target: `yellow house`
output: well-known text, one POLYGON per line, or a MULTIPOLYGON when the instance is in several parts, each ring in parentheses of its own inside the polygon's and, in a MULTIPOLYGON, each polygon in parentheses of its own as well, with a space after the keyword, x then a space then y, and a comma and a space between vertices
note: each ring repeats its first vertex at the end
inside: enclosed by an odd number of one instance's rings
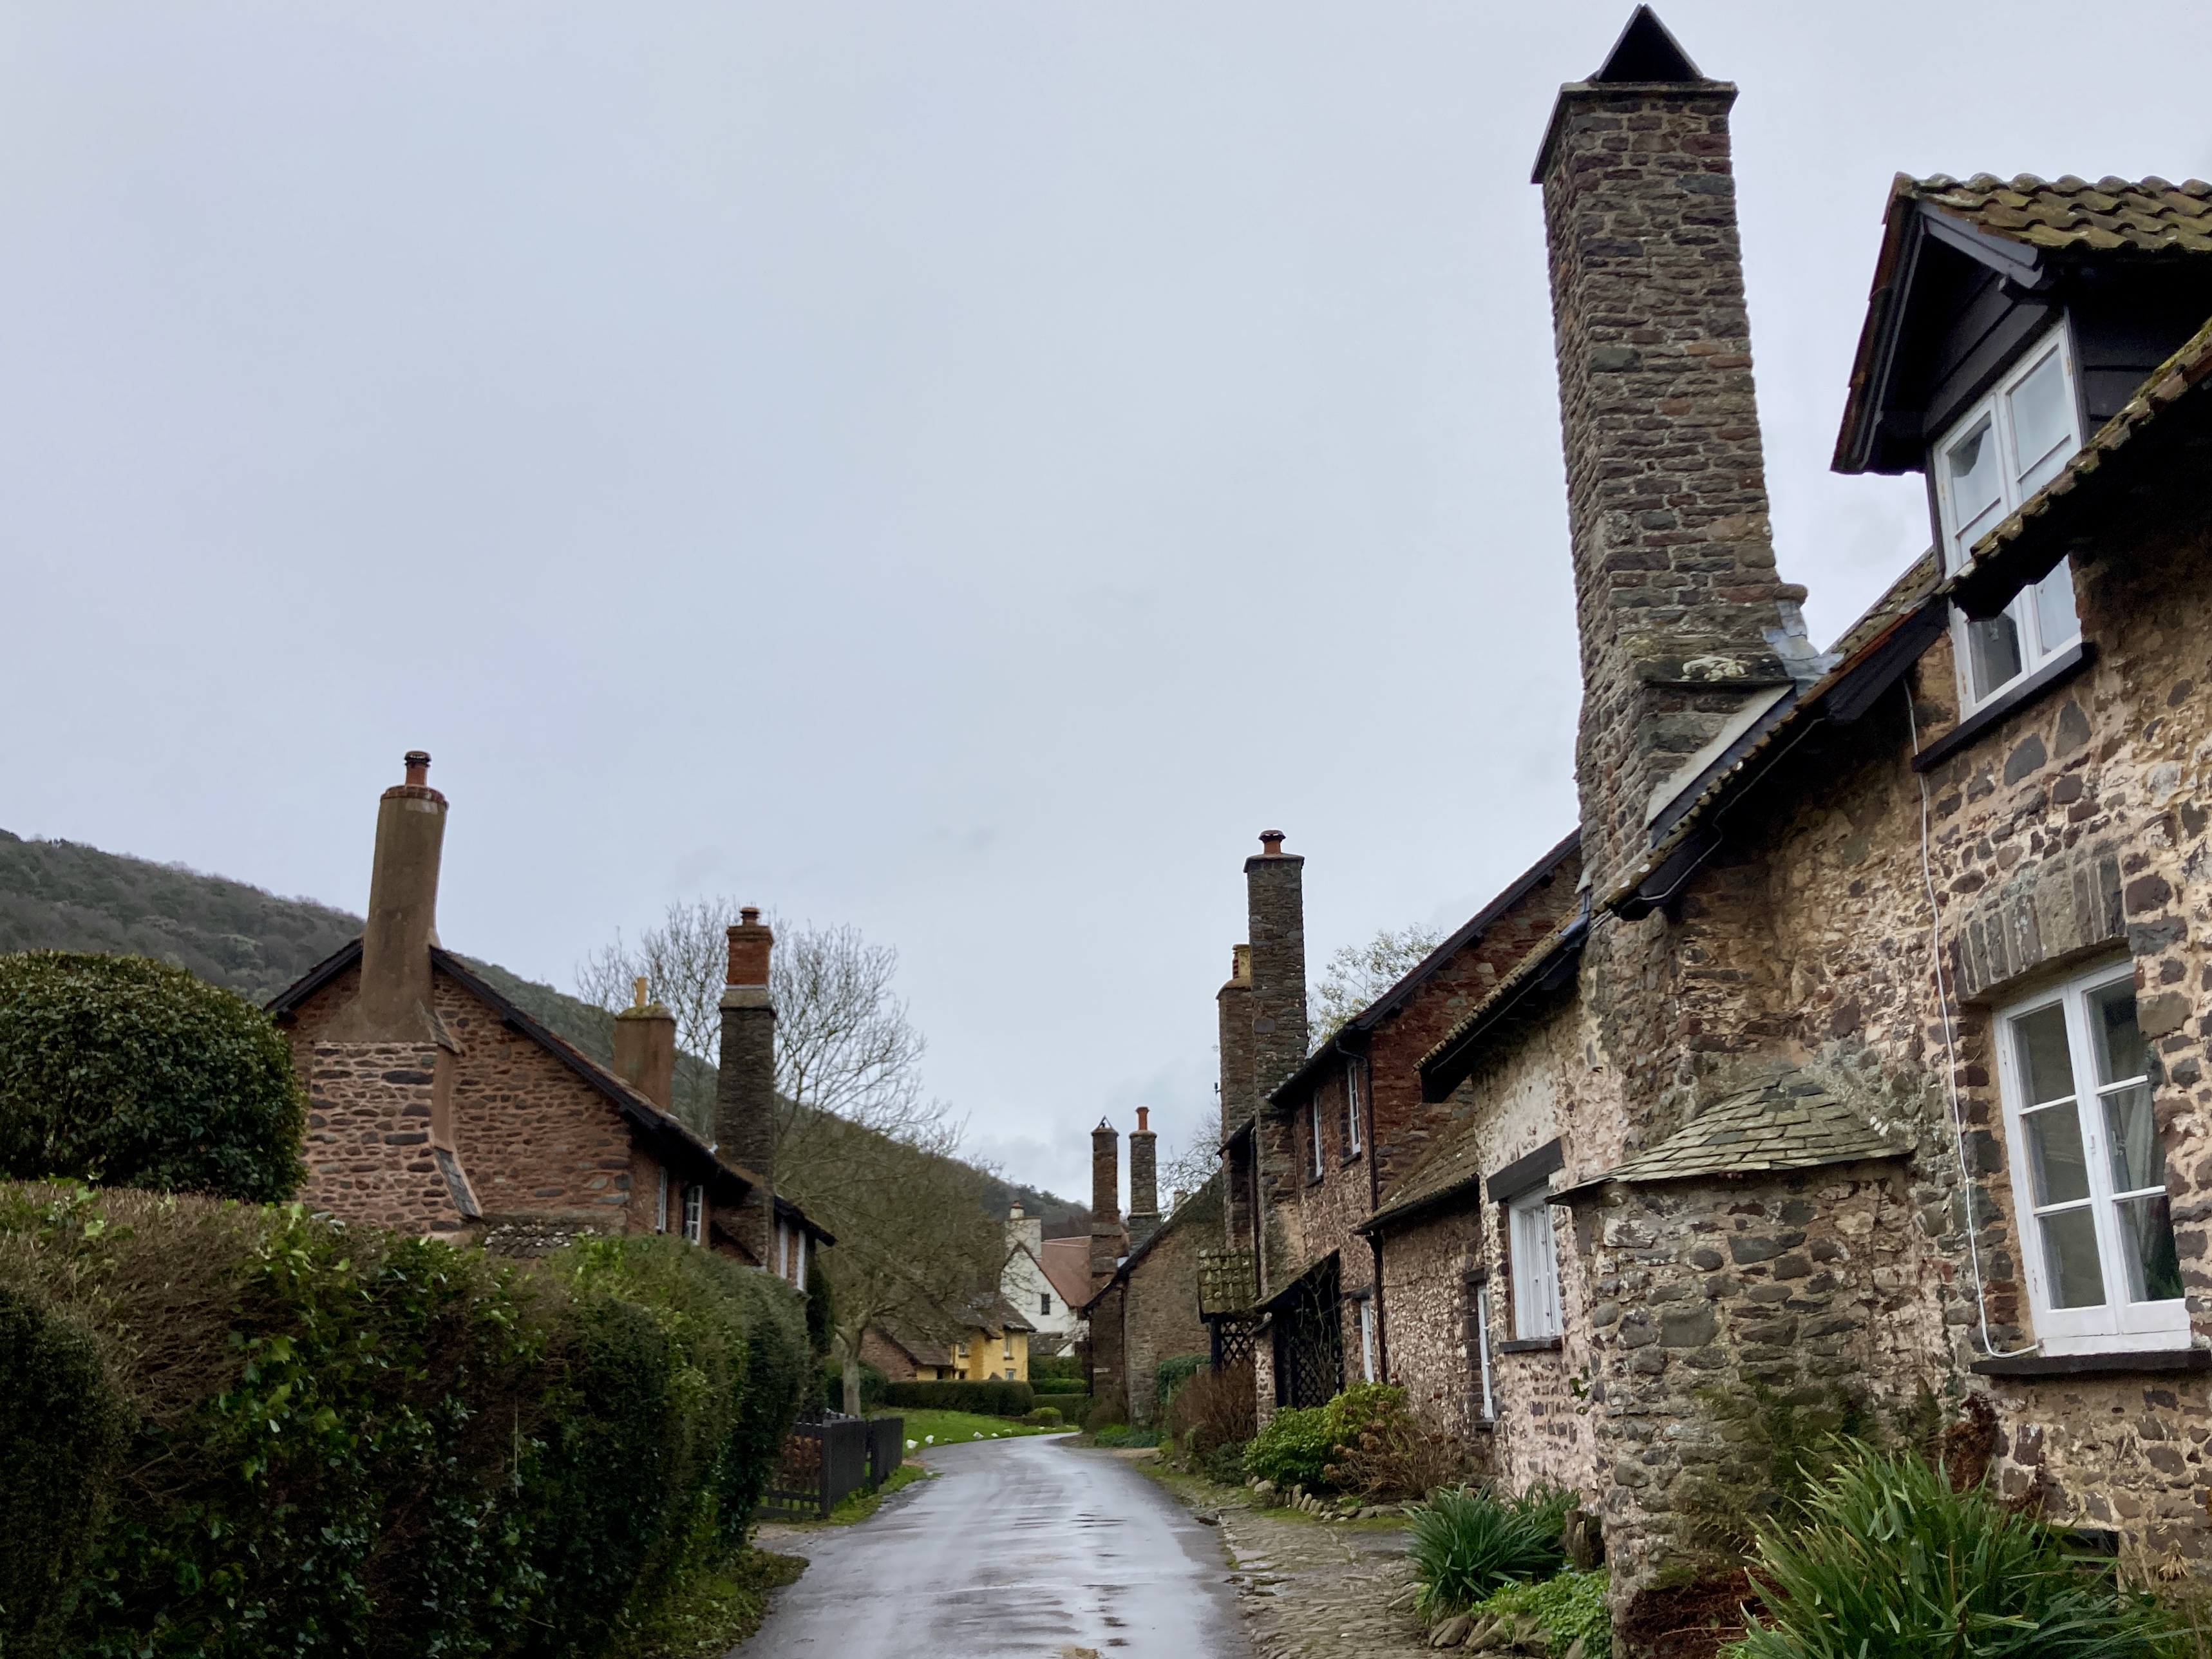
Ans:
POLYGON ((862 1358, 893 1381, 1028 1381, 1029 1340, 1034 1328, 1001 1297, 981 1299, 971 1308, 949 1345, 889 1326, 871 1327, 863 1338, 862 1358))

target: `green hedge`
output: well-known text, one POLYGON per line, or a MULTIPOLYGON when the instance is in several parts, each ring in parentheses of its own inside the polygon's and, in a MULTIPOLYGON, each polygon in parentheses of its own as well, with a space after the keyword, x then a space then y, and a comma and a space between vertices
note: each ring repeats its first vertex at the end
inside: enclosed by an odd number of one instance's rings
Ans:
POLYGON ((663 1237, 590 1241, 539 1263, 503 1263, 447 1245, 316 1220, 297 1206, 268 1208, 77 1188, 0 1188, 0 1475, 9 1491, 72 1494, 34 1506, 0 1497, 0 1650, 10 1659, 230 1659, 389 1655, 397 1659, 580 1659, 607 1651, 742 1539, 811 1370, 800 1298, 769 1277, 663 1237), (15 1432, 16 1412, 46 1425, 36 1439, 15 1432))
POLYGON ((1030 1384, 1037 1395, 1085 1394, 1088 1392, 1088 1382, 1083 1376, 1078 1376, 1040 1378, 1033 1376, 1030 1384))
POLYGON ((305 1129, 305 1099, 287 1043, 268 1015, 237 994, 146 957, 38 951, 0 956, 0 1177, 94 1180, 118 1186, 204 1192, 259 1202, 290 1197, 306 1176, 297 1152, 305 1129))
POLYGON ((889 1406, 915 1409, 952 1410, 985 1415, 1018 1418, 1035 1407, 1034 1390, 1030 1383, 1001 1380, 889 1382, 884 1390, 884 1401, 889 1406))

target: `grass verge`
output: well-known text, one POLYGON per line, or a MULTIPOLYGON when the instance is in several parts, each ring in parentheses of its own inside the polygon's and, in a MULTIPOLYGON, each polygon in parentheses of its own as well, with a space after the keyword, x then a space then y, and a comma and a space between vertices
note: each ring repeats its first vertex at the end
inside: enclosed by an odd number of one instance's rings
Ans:
POLYGON ((714 1659, 754 1633, 765 1616, 769 1591, 795 1582, 807 1564, 800 1558, 746 1547, 715 1570, 703 1572, 666 1602, 651 1624, 635 1632, 611 1649, 613 1659, 714 1659))
POLYGON ((847 1526, 866 1520, 875 1513, 887 1497, 908 1486, 932 1477, 933 1473, 917 1462, 906 1462, 872 1492, 863 1490, 848 1494, 827 1517, 793 1521, 778 1520, 776 1526, 804 1529, 847 1526))
POLYGON ((934 1447, 1021 1436, 1066 1431, 1023 1425, 1012 1419, 958 1412, 919 1410, 878 1412, 878 1416, 896 1416, 904 1418, 907 1455, 921 1455, 934 1447))

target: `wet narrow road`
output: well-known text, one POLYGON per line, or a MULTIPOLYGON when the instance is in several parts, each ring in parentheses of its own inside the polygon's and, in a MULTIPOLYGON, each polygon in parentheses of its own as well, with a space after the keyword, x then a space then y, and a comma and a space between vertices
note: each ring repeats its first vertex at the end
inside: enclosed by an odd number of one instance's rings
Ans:
POLYGON ((917 1659, 918 1655, 1059 1659, 1092 1652, 1134 1659, 1241 1659, 1247 1648, 1233 1610, 1220 1539, 1124 1459, 1045 1436, 947 1447, 928 1455, 939 1477, 896 1494, 877 1516, 860 1525, 765 1544, 810 1558, 805 1576, 782 1592, 761 1631, 737 1651, 739 1659, 917 1659))

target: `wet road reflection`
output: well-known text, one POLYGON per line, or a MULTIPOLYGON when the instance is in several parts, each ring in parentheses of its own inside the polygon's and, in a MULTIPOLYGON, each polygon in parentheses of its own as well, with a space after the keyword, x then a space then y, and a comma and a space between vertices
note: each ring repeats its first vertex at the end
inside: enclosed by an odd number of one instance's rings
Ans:
POLYGON ((1040 1436, 940 1449, 927 1459, 941 1477, 908 1489, 870 1522, 783 1546, 811 1559, 805 1575, 783 1592, 762 1630, 737 1652, 742 1659, 910 1659, 942 1655, 1059 1659, 1094 1650, 1103 1659, 1228 1659, 1246 1650, 1228 1589, 1220 1539, 1124 1459, 1040 1436))

